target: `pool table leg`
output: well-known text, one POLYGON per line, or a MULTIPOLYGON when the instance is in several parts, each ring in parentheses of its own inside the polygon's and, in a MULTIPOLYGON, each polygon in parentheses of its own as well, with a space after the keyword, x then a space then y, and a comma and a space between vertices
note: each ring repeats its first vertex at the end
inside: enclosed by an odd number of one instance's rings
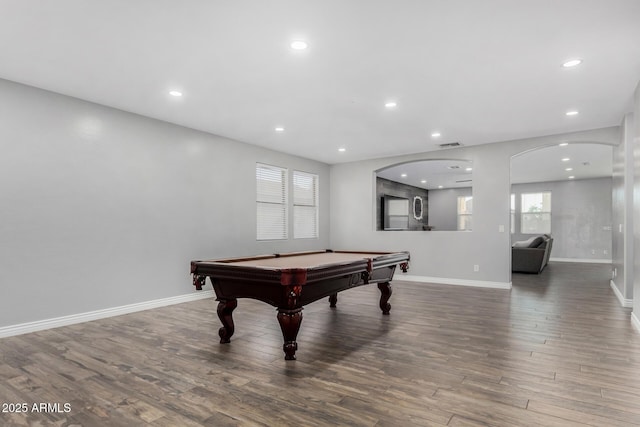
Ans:
POLYGON ((234 324, 233 320, 232 315, 233 310, 237 307, 237 299, 220 299, 217 309, 217 313, 219 318, 222 323, 223 327, 219 329, 220 343, 229 343, 231 337, 234 333, 234 324))
POLYGON ((329 296, 329 301, 331 309, 336 307, 337 299, 337 293, 329 296))
POLYGON ((378 287, 381 292, 380 302, 379 305, 384 315, 389 315, 391 306, 388 301, 392 293, 391 283, 387 282, 382 283, 378 283, 378 287))
POLYGON ((302 308, 293 309, 293 310, 278 308, 277 318, 284 338, 283 350, 285 354, 285 360, 295 360, 296 358, 295 353, 298 347, 296 340, 302 319, 302 308))

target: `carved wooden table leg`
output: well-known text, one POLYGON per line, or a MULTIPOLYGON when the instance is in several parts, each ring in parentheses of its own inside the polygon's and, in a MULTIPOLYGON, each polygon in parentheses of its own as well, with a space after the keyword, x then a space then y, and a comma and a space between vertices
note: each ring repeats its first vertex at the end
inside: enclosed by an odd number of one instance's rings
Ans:
POLYGON ((384 283, 378 283, 378 287, 381 292, 380 303, 380 307, 384 315, 389 315, 391 306, 388 301, 392 293, 391 285, 388 281, 384 283))
POLYGON ((207 276, 198 275, 194 274, 193 277, 193 284, 196 288, 196 290, 202 290, 202 287, 205 285, 207 276))
POLYGON ((331 309, 336 307, 337 299, 337 293, 329 296, 329 301, 331 309))
POLYGON ((280 325, 284 340, 283 349, 285 353, 285 360, 295 360, 296 358, 295 353, 297 349, 297 344, 296 339, 301 324, 302 316, 302 308, 292 310, 282 309, 278 308, 277 318, 280 325))
POLYGON ((219 318, 222 323, 223 327, 219 329, 220 343, 229 343, 230 339, 234 332, 234 324, 233 320, 232 315, 233 310, 237 307, 237 299, 229 299, 227 300, 223 299, 219 301, 217 309, 217 313, 219 318))

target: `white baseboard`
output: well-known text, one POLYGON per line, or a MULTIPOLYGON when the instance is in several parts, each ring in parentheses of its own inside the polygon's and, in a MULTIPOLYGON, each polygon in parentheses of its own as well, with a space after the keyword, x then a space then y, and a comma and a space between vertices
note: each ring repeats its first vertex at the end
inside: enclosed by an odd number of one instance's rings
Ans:
POLYGON ((414 282, 423 282, 440 284, 464 286, 478 287, 498 289, 511 289, 512 286, 511 282, 496 282, 473 280, 463 279, 459 279, 436 277, 406 275, 401 273, 395 275, 395 279, 414 282))
POLYGON ((635 312, 632 312, 631 317, 631 322, 632 324, 635 328, 638 333, 640 333, 640 319, 636 316, 635 312))
POLYGON ((610 280, 610 285, 614 292, 622 307, 628 308, 632 308, 633 306, 633 300, 631 299, 625 299, 624 297, 615 284, 614 280, 610 280))
POLYGON ((216 296, 212 290, 206 290, 178 296, 154 300, 122 306, 71 315, 3 327, 0 327, 0 338, 18 335, 85 322, 110 317, 166 306, 208 298, 216 296))
POLYGON ((608 264, 612 264, 612 260, 610 259, 590 259, 568 258, 555 258, 551 257, 548 261, 557 262, 562 262, 585 263, 589 263, 608 264))

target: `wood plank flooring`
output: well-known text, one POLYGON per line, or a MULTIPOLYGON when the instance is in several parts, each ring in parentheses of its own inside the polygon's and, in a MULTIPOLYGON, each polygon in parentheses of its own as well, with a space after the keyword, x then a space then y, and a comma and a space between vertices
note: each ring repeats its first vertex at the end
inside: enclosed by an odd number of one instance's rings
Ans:
POLYGON ((378 287, 360 287, 339 294, 337 309, 331 309, 325 300, 305 306, 296 361, 283 361, 282 340, 274 308, 256 301, 242 299, 234 313, 237 328, 230 344, 218 344, 215 300, 207 299, 0 340, 0 403, 6 412, 0 413, 0 426, 325 426, 625 426, 640 425, 640 335, 630 325, 630 310, 620 307, 609 285, 610 265, 553 263, 540 275, 514 274, 511 291, 394 281, 391 316, 383 316, 378 307, 378 287), (28 405, 28 412, 16 412, 11 403, 28 405))

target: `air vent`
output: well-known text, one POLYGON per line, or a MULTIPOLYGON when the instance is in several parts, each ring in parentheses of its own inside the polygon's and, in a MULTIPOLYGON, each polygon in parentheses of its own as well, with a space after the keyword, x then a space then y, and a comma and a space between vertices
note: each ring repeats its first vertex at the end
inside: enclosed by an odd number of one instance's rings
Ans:
POLYGON ((470 179, 466 179, 468 180, 457 180, 456 183, 461 183, 472 182, 472 180, 470 179))
POLYGON ((452 148, 462 146, 462 144, 458 142, 450 142, 452 143, 448 143, 440 144, 439 147, 442 148, 452 148))

